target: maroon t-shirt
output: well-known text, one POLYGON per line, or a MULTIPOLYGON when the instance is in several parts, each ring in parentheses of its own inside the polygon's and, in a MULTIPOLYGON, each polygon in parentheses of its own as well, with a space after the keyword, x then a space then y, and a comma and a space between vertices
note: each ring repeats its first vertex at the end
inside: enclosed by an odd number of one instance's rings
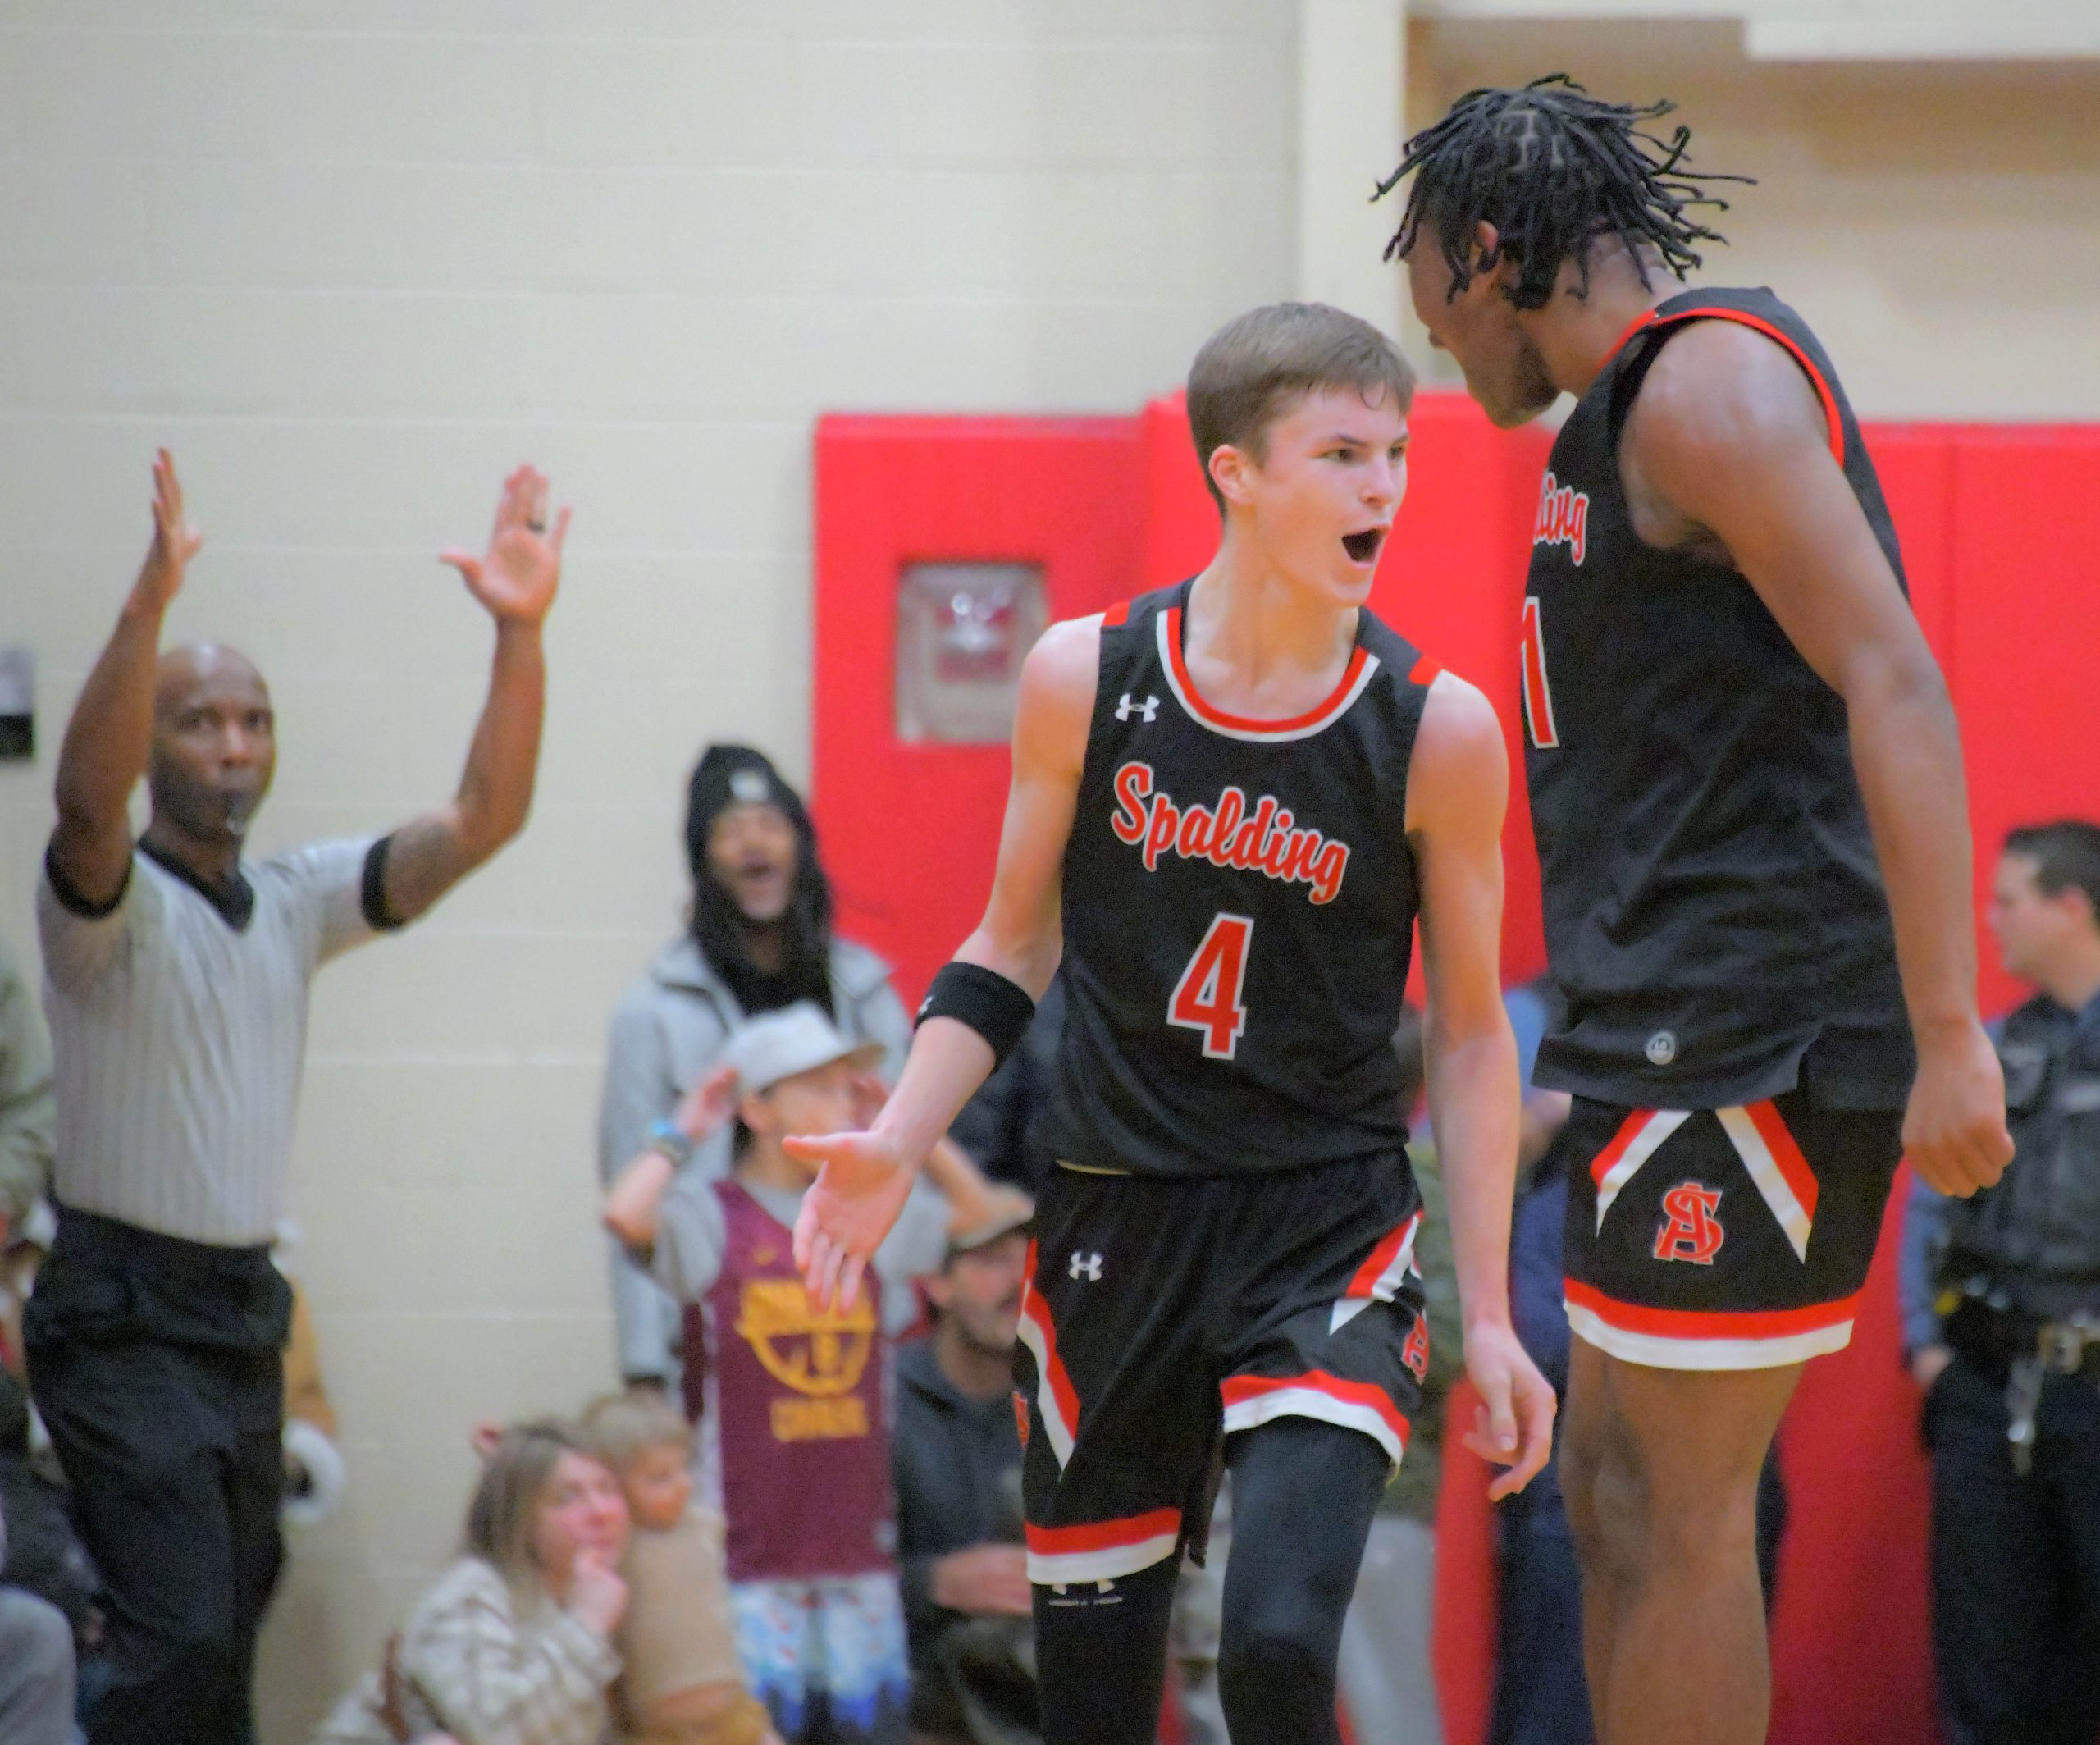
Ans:
POLYGON ((895 1528, 886 1406, 888 1350, 872 1280, 851 1307, 817 1314, 793 1266, 791 1232, 733 1180, 713 1185, 723 1208, 727 1236, 720 1272, 702 1299, 713 1400, 712 1425, 726 1525, 726 1569, 731 1581, 847 1577, 894 1569, 895 1528))

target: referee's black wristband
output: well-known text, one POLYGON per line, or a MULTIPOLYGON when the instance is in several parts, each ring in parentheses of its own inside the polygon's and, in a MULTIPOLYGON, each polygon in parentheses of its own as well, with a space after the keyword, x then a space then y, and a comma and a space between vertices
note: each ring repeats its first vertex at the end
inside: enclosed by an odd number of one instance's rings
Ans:
POLYGON ((918 1024, 936 1016, 952 1018, 977 1032, 993 1048, 995 1070, 1008 1058, 1034 1017, 1035 1003, 1019 984, 992 970, 970 962, 950 962, 938 972, 917 1015, 918 1024))

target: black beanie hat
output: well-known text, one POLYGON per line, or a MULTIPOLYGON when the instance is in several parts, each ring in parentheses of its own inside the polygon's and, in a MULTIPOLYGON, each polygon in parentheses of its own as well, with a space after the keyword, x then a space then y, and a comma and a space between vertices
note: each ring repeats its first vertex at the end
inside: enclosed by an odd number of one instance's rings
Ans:
POLYGON ((705 749, 693 771, 690 783, 685 835, 689 865, 696 882, 705 875, 707 842, 714 820, 725 810, 736 803, 770 803, 786 815, 806 843, 813 838, 813 829, 803 800, 763 753, 746 746, 714 743, 705 749))

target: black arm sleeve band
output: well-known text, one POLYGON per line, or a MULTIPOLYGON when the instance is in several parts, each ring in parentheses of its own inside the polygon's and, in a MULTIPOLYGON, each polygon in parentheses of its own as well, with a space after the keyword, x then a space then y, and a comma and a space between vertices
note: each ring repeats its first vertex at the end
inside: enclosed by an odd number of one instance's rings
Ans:
POLYGON ((405 924, 394 918, 387 911, 385 886, 386 869, 391 844, 391 836, 378 838, 371 846, 363 864, 361 888, 361 909, 367 923, 378 932, 396 931, 405 924))
POLYGON ((1035 1003, 1019 984, 992 970, 969 962, 950 962, 938 972, 917 1016, 919 1024, 934 1016, 952 1018, 976 1031, 993 1050, 995 1071, 1018 1044, 1034 1016, 1035 1003))

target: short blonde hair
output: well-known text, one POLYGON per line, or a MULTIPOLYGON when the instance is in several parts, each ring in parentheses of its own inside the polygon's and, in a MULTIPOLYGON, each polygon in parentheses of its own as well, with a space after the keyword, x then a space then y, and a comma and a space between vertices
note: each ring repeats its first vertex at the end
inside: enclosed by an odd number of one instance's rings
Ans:
POLYGON ((1417 384, 1414 372, 1392 340, 1371 323, 1329 305, 1289 301, 1258 308, 1229 322, 1207 340, 1191 366, 1186 391, 1188 418, 1207 487, 1222 508, 1222 500, 1209 475, 1209 459, 1220 446, 1244 450, 1260 463, 1267 428, 1305 395, 1331 389, 1353 389, 1366 395, 1390 394, 1403 413, 1411 405, 1417 384))
POLYGON ((586 1408, 578 1426, 585 1449, 618 1473, 648 1448, 671 1445, 690 1451, 692 1429, 682 1414, 660 1396, 638 1391, 601 1397, 586 1408))

